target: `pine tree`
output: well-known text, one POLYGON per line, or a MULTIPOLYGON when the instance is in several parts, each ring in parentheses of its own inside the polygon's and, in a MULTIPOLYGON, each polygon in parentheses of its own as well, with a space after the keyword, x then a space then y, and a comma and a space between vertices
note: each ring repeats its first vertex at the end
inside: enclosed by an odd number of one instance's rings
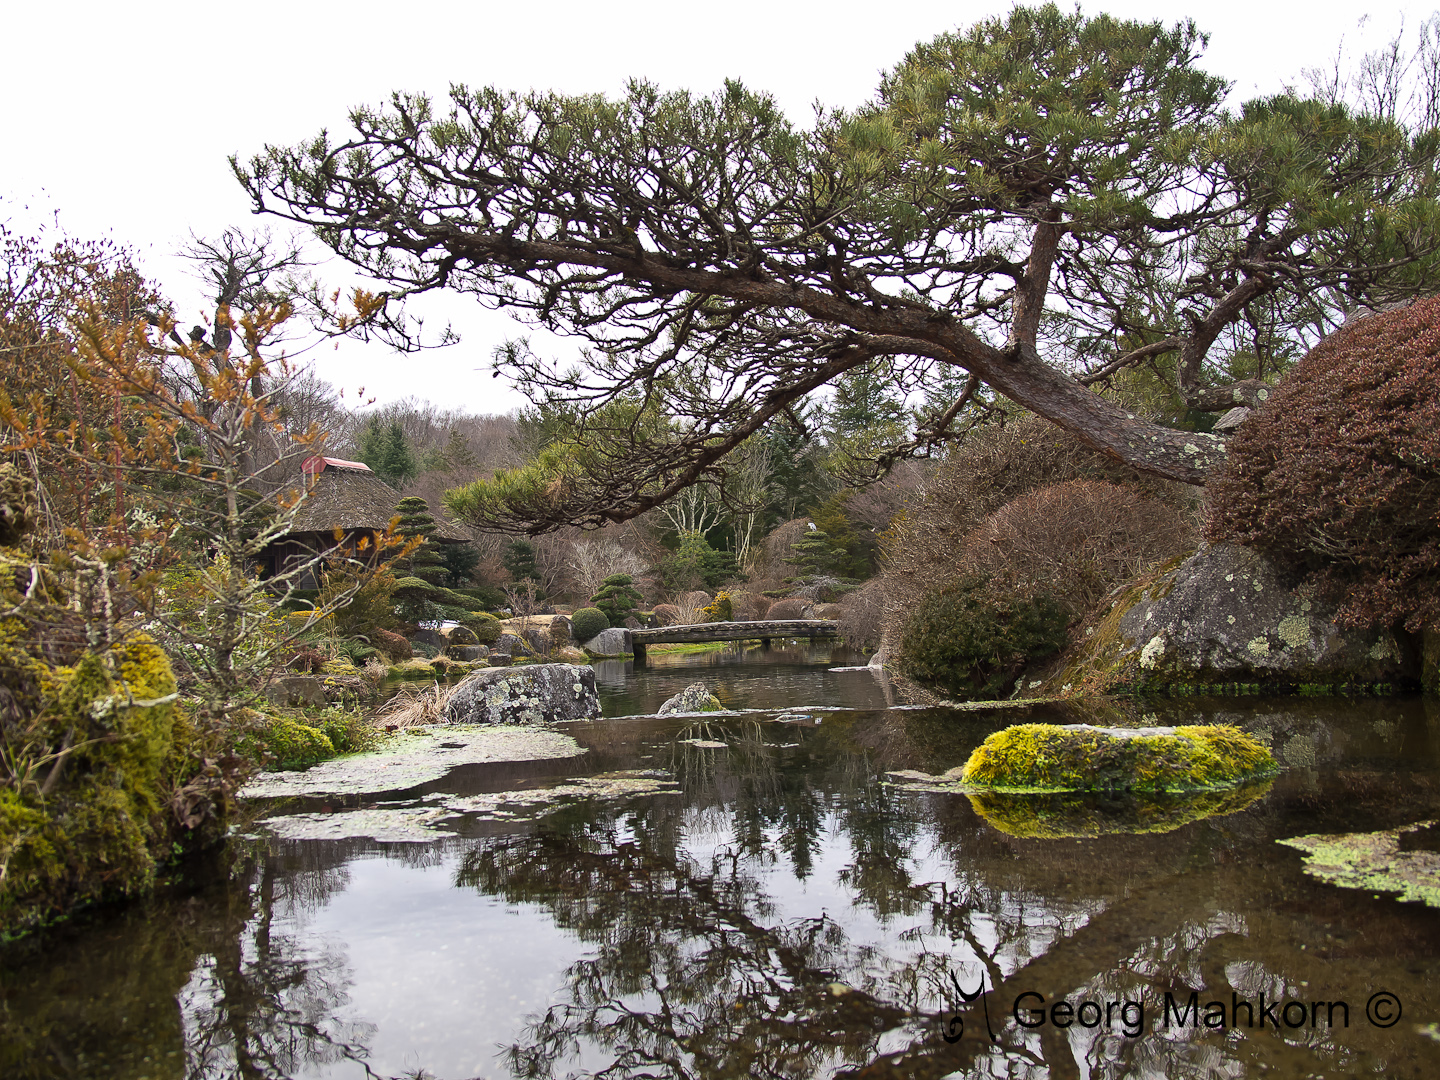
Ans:
POLYGON ((611 626, 621 626, 643 598, 641 593, 632 587, 633 578, 626 574, 617 574, 605 578, 600 589, 591 599, 593 606, 605 613, 611 626))

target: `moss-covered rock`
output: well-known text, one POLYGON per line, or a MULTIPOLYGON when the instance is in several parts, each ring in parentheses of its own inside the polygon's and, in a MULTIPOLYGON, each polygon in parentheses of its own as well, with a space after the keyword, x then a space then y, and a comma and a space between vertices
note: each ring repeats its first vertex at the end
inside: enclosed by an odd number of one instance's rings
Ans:
POLYGON ((1334 623, 1335 609, 1308 590, 1292 590, 1281 573, 1258 552, 1218 543, 1176 560, 1121 592, 1104 615, 1090 625, 1058 674, 1032 687, 1034 694, 1142 692, 1185 693, 1327 692, 1397 688, 1419 682, 1419 660, 1391 630, 1347 630, 1334 623))
POLYGON ((1230 726, 1123 729, 1024 723, 991 734, 971 755, 959 778, 966 784, 1007 791, 1191 791, 1232 786, 1242 781, 1273 773, 1277 768, 1268 748, 1251 736, 1230 726))
POLYGON ((27 710, 28 727, 8 723, 3 734, 11 785, 0 798, 0 926, 10 933, 93 899, 144 892, 153 882, 157 854, 169 841, 172 824, 166 814, 176 742, 176 681, 165 654, 148 635, 136 633, 106 654, 82 653, 73 665, 46 666, 20 648, 21 627, 12 619, 0 634, 0 666, 21 692, 16 702, 27 710))
POLYGON ((283 769, 303 768, 336 756, 336 748, 325 732, 320 729, 283 716, 270 717, 257 737, 264 756, 272 760, 275 767, 283 769))

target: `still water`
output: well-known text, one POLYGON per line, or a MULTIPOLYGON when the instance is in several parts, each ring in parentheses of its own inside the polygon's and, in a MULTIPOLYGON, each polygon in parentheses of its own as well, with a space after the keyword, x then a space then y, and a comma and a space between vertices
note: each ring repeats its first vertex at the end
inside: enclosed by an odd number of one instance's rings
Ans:
MULTIPOLYGON (((878 677, 822 647, 657 658, 641 672, 619 663, 596 665, 606 720, 568 727, 587 754, 526 768, 469 768, 428 787, 465 795, 630 770, 676 782, 657 794, 572 800, 541 813, 463 822, 433 843, 265 839, 262 825, 235 844, 224 867, 190 868, 209 883, 119 911, 98 912, 0 953, 0 1072, 7 1077, 561 1077, 654 1078, 787 1077, 1431 1077, 1440 1075, 1440 912, 1312 880, 1280 837, 1380 829, 1440 816, 1440 713, 1421 700, 1233 700, 1156 705, 1152 723, 1235 722, 1269 740, 1284 771, 1243 808, 1145 833, 1024 839, 989 821, 966 796, 896 786, 892 771, 944 772, 1016 714, 902 708, 878 677), (701 720, 647 715, 692 681, 705 681, 733 714, 701 720)), ((334 813, 365 807, 335 799, 334 813)))

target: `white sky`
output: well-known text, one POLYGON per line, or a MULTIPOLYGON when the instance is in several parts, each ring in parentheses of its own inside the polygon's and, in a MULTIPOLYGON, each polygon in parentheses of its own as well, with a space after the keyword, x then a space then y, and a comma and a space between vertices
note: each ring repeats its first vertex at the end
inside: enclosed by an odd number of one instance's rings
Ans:
MULTIPOLYGON (((312 0, 255 0, 229 5, 132 0, 128 3, 9 0, 0 18, 6 60, 0 68, 0 221, 24 233, 57 215, 61 229, 78 238, 110 237, 138 252, 143 269, 162 284, 184 322, 197 321, 204 304, 185 264, 173 256, 191 233, 212 237, 229 226, 261 225, 228 168, 228 154, 247 158, 267 143, 290 144, 327 128, 342 132, 349 107, 386 100, 393 90, 427 91, 442 98, 451 83, 615 93, 629 76, 708 93, 730 76, 772 93, 796 122, 807 122, 813 102, 852 107, 868 99, 879 79, 916 42, 1010 9, 1004 0, 910 0, 904 3, 798 3, 791 0, 728 0, 720 5, 632 0, 524 5, 508 2, 317 3, 312 0)), ((1191 16, 1211 38, 1202 66, 1235 82, 1234 102, 1301 81, 1301 69, 1331 62, 1342 39, 1352 54, 1376 48, 1405 21, 1413 26, 1428 16, 1436 1, 1396 3, 1357 27, 1360 10, 1351 2, 1279 0, 1113 0, 1083 5, 1086 12, 1171 21, 1191 16)), ((433 326, 452 321, 465 338, 459 346, 403 358, 381 347, 345 343, 316 353, 317 371, 352 396, 359 385, 383 402, 410 395, 478 413, 507 411, 521 400, 485 370, 494 345, 529 330, 464 298, 429 297, 419 306, 433 326)), ((349 280, 347 267, 333 265, 316 272, 336 285, 349 280)))

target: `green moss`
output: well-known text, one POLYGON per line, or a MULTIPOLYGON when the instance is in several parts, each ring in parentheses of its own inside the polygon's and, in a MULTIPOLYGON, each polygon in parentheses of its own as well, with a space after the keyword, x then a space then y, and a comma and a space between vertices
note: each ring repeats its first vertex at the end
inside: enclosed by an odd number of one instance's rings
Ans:
POLYGON ((1042 839, 1099 836, 1117 834, 1167 833, 1197 820, 1234 813, 1244 809, 1268 793, 1273 779, 1253 780, 1232 788, 1194 792, 1133 794, 1116 799, 1098 798, 1091 793, 1067 792, 1022 794, 1002 791, 967 792, 974 810, 992 826, 1015 837, 1042 839))
POLYGON ((106 656, 86 652, 72 666, 48 667, 25 662, 10 635, 0 645, 0 665, 38 680, 38 698, 25 694, 28 721, 24 739, 7 730, 5 748, 18 783, 0 793, 0 929, 10 933, 94 899, 142 892, 153 883, 157 852, 167 847, 173 824, 167 810, 176 753, 175 678, 163 651, 146 635, 136 633, 106 656))
POLYGON ((1399 893, 1398 900, 1440 908, 1440 853, 1435 850, 1434 840, 1435 822, 1425 821, 1397 829, 1368 833, 1344 834, 1315 834, 1278 840, 1280 844, 1295 848, 1305 853, 1305 873, 1334 885, 1374 892, 1399 893), (1411 847, 1416 838, 1429 839, 1429 847, 1411 847))
POLYGON ((1040 724, 1016 725, 990 735, 971 756, 960 777, 967 784, 1010 791, 1185 791, 1229 786, 1252 777, 1273 773, 1277 769, 1273 758, 1261 742, 1231 726, 1186 726, 1169 729, 1138 729, 1133 733, 1120 729, 1040 724))
POLYGON ((283 769, 305 768, 318 762, 336 756, 336 749, 330 738, 321 730, 288 717, 276 716, 270 718, 257 737, 259 747, 265 756, 273 760, 275 767, 283 769))

